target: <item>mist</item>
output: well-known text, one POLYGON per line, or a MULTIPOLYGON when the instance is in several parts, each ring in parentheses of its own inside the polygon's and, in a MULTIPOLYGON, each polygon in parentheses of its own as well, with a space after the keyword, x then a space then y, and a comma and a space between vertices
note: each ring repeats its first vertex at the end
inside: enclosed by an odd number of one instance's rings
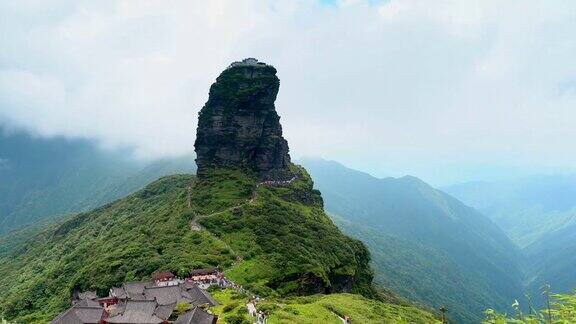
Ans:
POLYGON ((179 156, 193 151, 197 113, 207 99, 209 86, 230 62, 253 56, 278 68, 281 85, 277 106, 293 157, 317 156, 340 161, 380 176, 416 175, 439 186, 461 181, 518 176, 534 173, 572 172, 576 153, 566 149, 567 140, 574 137, 576 82, 573 61, 576 50, 572 35, 575 28, 576 4, 570 2, 430 1, 261 1, 148 1, 144 4, 127 1, 57 1, 21 1, 0 3, 0 47, 0 123, 41 136, 91 139, 104 149, 123 149, 141 160, 179 156))

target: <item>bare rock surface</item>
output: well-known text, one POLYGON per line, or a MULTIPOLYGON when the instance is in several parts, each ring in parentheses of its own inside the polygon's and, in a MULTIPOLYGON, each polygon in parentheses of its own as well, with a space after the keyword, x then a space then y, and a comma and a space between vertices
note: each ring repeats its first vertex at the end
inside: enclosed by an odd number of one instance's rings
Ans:
POLYGON ((279 116, 276 111, 274 103, 278 92, 280 83, 273 66, 260 62, 255 59, 250 58, 239 62, 235 62, 222 72, 210 89, 209 98, 207 102, 200 112, 195 147, 197 157, 198 175, 202 176, 209 168, 230 167, 254 171, 262 180, 285 180, 293 177, 289 171, 290 161, 288 144, 282 135, 282 129, 279 116))

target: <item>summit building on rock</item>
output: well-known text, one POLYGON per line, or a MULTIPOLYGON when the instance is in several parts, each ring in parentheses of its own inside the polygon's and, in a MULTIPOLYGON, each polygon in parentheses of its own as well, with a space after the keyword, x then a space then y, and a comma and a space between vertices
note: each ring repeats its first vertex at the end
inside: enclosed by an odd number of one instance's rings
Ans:
POLYGON ((280 124, 280 118, 276 111, 274 103, 276 99, 280 83, 274 67, 252 58, 248 58, 240 62, 235 62, 222 72, 210 89, 209 98, 207 102, 200 112, 195 147, 197 158, 198 174, 201 178, 208 169, 221 167, 230 168, 236 168, 253 171, 263 180, 285 180, 291 178, 289 149, 287 142, 282 135, 282 128, 280 124))

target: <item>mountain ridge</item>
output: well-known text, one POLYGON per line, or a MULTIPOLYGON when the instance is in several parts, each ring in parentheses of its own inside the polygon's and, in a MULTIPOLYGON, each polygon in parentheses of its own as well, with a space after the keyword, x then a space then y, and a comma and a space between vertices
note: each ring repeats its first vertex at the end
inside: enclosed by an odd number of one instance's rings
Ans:
POLYGON ((525 255, 523 266, 526 278, 526 289, 537 306, 546 303, 541 292, 543 285, 550 285, 551 289, 560 293, 570 292, 576 285, 572 270, 576 267, 576 260, 571 252, 576 248, 574 244, 576 237, 576 203, 573 198, 576 193, 576 175, 538 175, 511 180, 463 184, 445 189, 480 209, 502 227, 522 250, 525 255))
POLYGON ((61 138, 41 139, 22 132, 6 133, 0 126, 0 158, 3 162, 0 172, 0 234, 40 220, 89 210, 132 193, 159 177, 174 173, 195 171, 195 166, 191 157, 186 156, 149 162, 139 162, 126 157, 115 151, 105 151, 98 148, 93 142, 85 140, 69 140, 61 138))
MULTIPOLYGON (((203 164, 200 176, 182 175, 163 177, 131 195, 56 223, 0 254, 0 289, 5 292, 0 299, 0 311, 9 320, 28 322, 48 320, 68 306, 71 297, 75 291, 94 291, 103 296, 109 288, 124 282, 145 279, 157 271, 170 271, 183 278, 190 270, 210 266, 220 266, 229 278, 251 292, 269 299, 318 294, 349 293, 359 294, 374 300, 358 299, 356 303, 374 308, 377 312, 368 316, 377 322, 384 317, 382 298, 372 286, 373 272, 369 265, 371 255, 361 241, 345 236, 325 213, 323 199, 304 168, 291 163, 286 167, 283 163, 265 169, 253 168, 262 162, 258 154, 242 154, 240 165, 216 162, 203 164), (289 180, 274 177, 288 173, 292 176, 289 180)), ((421 323, 434 317, 428 313, 408 307, 390 307, 405 312, 414 309, 413 314, 405 314, 421 323)), ((199 128, 218 128, 220 124, 217 117, 213 122, 200 123, 199 128)), ((206 160, 201 144, 197 156, 200 161, 206 160)), ((232 81, 242 83, 242 77, 249 77, 243 72, 232 81)), ((228 126, 242 128, 243 124, 233 123, 228 126)), ((279 151, 287 156, 287 145, 279 151)), ((258 109, 258 104, 243 108, 258 109)), ((238 134, 233 128, 228 134, 238 134)), ((235 147, 233 135, 229 140, 235 147)), ((344 300, 353 300, 343 294, 344 300)), ((235 140, 244 141, 242 135, 235 140)), ((242 71, 247 67, 235 67, 242 71)))
POLYGON ((316 187, 322 191, 328 213, 338 216, 333 219, 344 232, 366 242, 373 256, 373 263, 375 267, 376 281, 398 291, 402 295, 436 308, 446 305, 458 322, 478 322, 484 309, 508 305, 510 300, 522 297, 522 275, 517 264, 521 259, 518 250, 500 229, 487 218, 453 198, 431 187, 415 177, 391 178, 378 179, 364 172, 357 172, 334 161, 316 160, 299 160, 309 171, 315 181, 316 187), (426 269, 438 269, 431 272, 426 269))

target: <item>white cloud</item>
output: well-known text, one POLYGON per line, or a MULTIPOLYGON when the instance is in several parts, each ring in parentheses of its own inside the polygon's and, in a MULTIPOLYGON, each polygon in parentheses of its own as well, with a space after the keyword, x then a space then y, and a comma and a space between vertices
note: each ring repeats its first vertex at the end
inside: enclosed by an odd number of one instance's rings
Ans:
POLYGON ((0 5, 0 118, 46 136, 59 135, 94 138, 107 146, 135 146, 140 156, 178 155, 192 149, 197 113, 207 98, 208 88, 220 71, 230 62, 250 55, 277 66, 282 83, 277 105, 294 155, 321 155, 385 174, 414 173, 432 178, 440 165, 495 164, 529 167, 568 167, 576 164, 576 155, 567 145, 576 133, 570 122, 576 119, 574 83, 576 76, 575 55, 576 3, 561 1, 440 0, 340 1, 334 6, 324 6, 318 1, 240 1, 130 0, 126 1, 9 1, 0 5))

